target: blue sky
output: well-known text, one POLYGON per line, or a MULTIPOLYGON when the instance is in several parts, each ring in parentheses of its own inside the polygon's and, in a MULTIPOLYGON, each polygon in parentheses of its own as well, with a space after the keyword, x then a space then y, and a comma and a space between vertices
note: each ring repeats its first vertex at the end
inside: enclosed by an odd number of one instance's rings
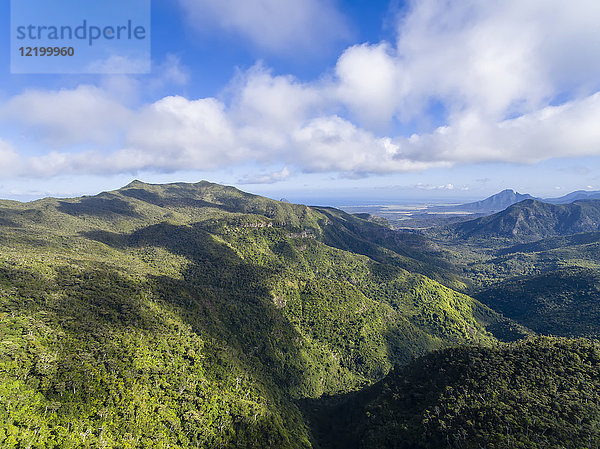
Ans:
POLYGON ((592 0, 503 0, 423 0, 415 1, 321 0, 153 0, 151 9, 152 69, 150 74, 86 75, 16 75, 10 73, 10 2, 0 2, 0 25, 4 32, 0 61, 0 198, 28 200, 45 196, 72 196, 119 188, 135 178, 149 182, 210 181, 234 185, 246 191, 294 201, 328 204, 471 200, 508 188, 539 196, 559 196, 577 189, 600 190, 600 3, 592 0))

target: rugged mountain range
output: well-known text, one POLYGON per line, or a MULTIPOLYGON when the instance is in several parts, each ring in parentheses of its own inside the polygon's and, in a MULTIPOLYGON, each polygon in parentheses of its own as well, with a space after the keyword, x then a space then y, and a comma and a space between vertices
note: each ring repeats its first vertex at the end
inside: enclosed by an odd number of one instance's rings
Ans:
POLYGON ((427 212, 468 212, 476 214, 491 214, 500 212, 512 205, 528 199, 532 199, 551 204, 569 204, 581 200, 600 199, 600 191, 584 191, 582 190, 573 192, 558 198, 537 198, 527 194, 522 194, 510 189, 506 189, 483 200, 454 206, 435 206, 427 208, 427 212))
POLYGON ((75 199, 46 199, 30 203, 0 202, 0 441, 3 446, 118 447, 311 447, 311 433, 295 400, 348 393, 380 380, 394 364, 403 364, 432 350, 462 344, 492 345, 500 338, 515 339, 530 332, 472 298, 452 289, 465 287, 459 278, 445 267, 452 255, 422 236, 399 233, 379 224, 330 209, 278 202, 211 183, 151 185, 136 181, 117 191, 75 199))
POLYGON ((469 239, 489 239, 498 238, 511 239, 515 241, 530 242, 550 237, 568 235, 583 232, 600 231, 600 200, 585 200, 563 205, 554 205, 535 200, 529 199, 513 205, 503 211, 496 214, 457 224, 452 229, 459 237, 469 239))
POLYGON ((0 445, 4 447, 224 447, 228 448, 479 447, 493 441, 517 442, 523 447, 579 447, 580 441, 597 441, 597 343, 544 339, 507 346, 503 343, 540 333, 597 337, 598 241, 597 230, 598 202, 585 200, 561 207, 527 199, 500 213, 423 235, 394 231, 382 219, 350 215, 338 210, 275 201, 211 183, 154 185, 135 181, 121 189, 84 198, 39 200, 31 203, 0 201, 0 445), (544 385, 563 385, 561 403, 571 408, 565 413, 555 408, 556 391, 536 387, 543 374, 544 385), (576 436, 573 432, 578 424, 587 431, 576 436), (578 366, 574 354, 587 363, 578 366))

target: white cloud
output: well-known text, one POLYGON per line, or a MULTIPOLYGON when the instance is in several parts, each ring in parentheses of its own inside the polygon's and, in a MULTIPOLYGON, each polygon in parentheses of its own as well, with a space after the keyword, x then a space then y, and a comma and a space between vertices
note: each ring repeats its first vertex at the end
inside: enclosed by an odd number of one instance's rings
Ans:
MULTIPOLYGON (((55 151, 39 157, 22 160, 24 173, 50 176, 62 173, 115 173, 142 170, 171 171, 183 169, 206 170, 250 162, 281 163, 309 172, 340 172, 349 174, 387 173, 424 170, 429 168, 449 166, 457 163, 500 162, 532 163, 555 157, 596 155, 600 153, 600 93, 559 106, 549 106, 521 117, 490 123, 474 112, 462 115, 449 125, 438 128, 434 132, 408 137, 380 137, 336 115, 311 116, 314 104, 306 86, 290 84, 290 80, 266 78, 250 89, 252 95, 264 88, 266 92, 254 100, 242 89, 242 97, 233 110, 214 98, 191 100, 181 97, 166 97, 139 110, 127 110, 128 121, 114 125, 112 132, 126 133, 123 148, 112 153, 89 151, 75 154, 55 151), (276 118, 277 107, 270 108, 286 97, 293 111, 276 118)), ((0 160, 15 163, 15 154, 13 150, 0 151, 0 160)))
POLYGON ((241 138, 246 141, 252 143, 254 148, 261 148, 268 152, 278 152, 288 148, 289 136, 298 126, 316 115, 330 102, 326 92, 320 86, 303 84, 299 82, 290 76, 274 76, 259 64, 237 79, 233 84, 234 96, 230 110, 230 116, 238 125, 241 138))
POLYGON ((238 180, 238 183, 243 184, 271 184, 288 179, 291 173, 286 166, 282 170, 270 173, 262 174, 249 174, 238 180))
POLYGON ((29 90, 8 100, 4 105, 0 106, 0 119, 19 123, 38 136, 44 143, 54 147, 93 142, 103 144, 114 143, 118 133, 115 132, 130 120, 130 111, 119 102, 116 98, 112 98, 106 90, 90 85, 80 85, 76 89, 70 90, 66 89, 55 91, 29 90))
POLYGON ((596 56, 600 51, 600 36, 597 25, 600 14, 600 3, 587 0, 562 1, 558 0, 538 0, 475 1, 421 0, 411 2, 410 10, 400 24, 397 50, 402 72, 410 91, 408 105, 416 106, 417 111, 430 97, 438 97, 448 105, 452 112, 468 109, 495 119, 530 112, 546 105, 548 100, 559 93, 597 81, 600 71, 600 63, 596 56))
MULTIPOLYGON (((454 2, 442 0, 411 1, 410 11, 400 23, 397 50, 400 69, 406 89, 403 115, 409 118, 416 113, 420 113, 432 98, 444 102, 453 113, 466 109, 475 109, 479 114, 500 116, 516 103, 535 106, 550 93, 540 55, 537 51, 541 38, 534 16, 518 0, 508 0, 502 3, 490 1, 474 1, 454 2)), ((543 10, 548 7, 535 0, 543 10)))
POLYGON ((315 171, 330 171, 376 173, 383 173, 421 170, 433 167, 446 165, 445 162, 416 160, 403 157, 400 146, 389 138, 378 138, 372 134, 337 116, 315 118, 305 126, 297 130, 293 136, 296 151, 290 155, 295 161, 308 170, 315 171))
POLYGON ((159 75, 150 81, 151 88, 155 89, 167 85, 175 85, 180 86, 188 84, 190 77, 189 70, 182 64, 179 56, 172 54, 167 54, 164 61, 161 62, 154 65, 153 72, 159 75))
POLYGON ((375 45, 357 45, 346 50, 338 60, 335 71, 338 78, 338 83, 335 87, 338 98, 348 107, 355 116, 368 125, 375 126, 388 123, 396 113, 399 105, 399 101, 404 93, 398 59, 393 55, 393 51, 388 44, 383 43, 375 45))
POLYGON ((495 123, 486 122, 479 116, 473 113, 464 115, 452 125, 438 128, 435 132, 405 139, 400 144, 403 154, 410 159, 429 161, 445 161, 450 163, 499 162, 533 163, 552 158, 574 156, 596 155, 600 154, 600 129, 597 125, 600 121, 600 92, 581 100, 576 100, 560 106, 550 106, 529 114, 495 123))
POLYGON ((272 123, 277 128, 288 130, 295 126, 300 121, 314 112, 320 106, 327 103, 329 99, 324 97, 324 90, 317 85, 302 84, 290 76, 274 76, 260 64, 250 69, 239 81, 236 94, 233 103, 233 111, 237 119, 249 124, 264 126, 272 123))
MULTIPOLYGON (((260 64, 234 78, 223 99, 168 96, 138 108, 122 100, 117 92, 134 90, 128 77, 103 88, 83 85, 71 90, 25 92, 0 105, 0 119, 13 123, 33 140, 51 144, 53 151, 36 158, 19 159, 30 172, 48 176, 65 172, 109 173, 142 170, 170 171, 183 169, 206 170, 248 163, 283 166, 293 172, 339 172, 347 175, 417 171, 463 163, 496 162, 534 163, 551 158, 600 154, 600 93, 593 93, 600 88, 600 40, 596 20, 600 15, 600 3, 578 0, 567 3, 556 0, 484 1, 414 0, 401 20, 397 42, 351 46, 339 57, 332 74, 311 82, 302 82, 292 76, 276 76, 260 64), (426 112, 431 102, 440 102, 449 115, 435 118, 445 125, 410 137, 381 131, 411 122, 426 112), (73 154, 69 144, 95 148, 109 145, 113 152, 85 151, 73 154), (571 100, 553 107, 552 100, 567 91, 571 100)), ((264 17, 279 18, 282 3, 269 0, 252 2, 254 8, 236 1, 181 0, 192 12, 218 18, 220 26, 231 27, 255 40, 255 27, 266 27, 264 17)), ((264 32, 270 41, 277 34, 287 46, 288 35, 314 14, 315 0, 300 3, 295 0, 287 3, 303 12, 280 20, 294 22, 286 29, 278 22, 264 32)), ((187 72, 173 55, 160 66, 161 85, 180 85, 188 82, 187 72)), ((290 173, 276 172, 247 177, 247 181, 268 182, 282 179, 290 173)), ((13 153, 0 150, 0 162, 13 153)))
POLYGON ((235 131, 225 112, 225 106, 217 100, 211 98, 192 101, 178 97, 166 97, 143 109, 134 120, 126 139, 127 147, 132 149, 123 152, 123 156, 137 161, 142 167, 162 167, 166 169, 177 169, 186 167, 192 169, 210 169, 236 162, 243 157, 246 150, 237 144, 235 131))
POLYGON ((348 33, 344 18, 336 9, 332 0, 179 0, 192 24, 200 30, 216 25, 224 30, 238 34, 260 48, 279 53, 315 52, 332 41, 346 38, 348 33))
POLYGON ((428 113, 431 102, 441 103, 448 112, 448 121, 465 113, 476 113, 487 121, 499 121, 543 108, 556 96, 569 92, 574 96, 590 94, 600 87, 600 34, 598 30, 600 3, 583 0, 568 2, 557 0, 529 0, 484 1, 412 0, 398 24, 398 37, 396 43, 362 44, 347 49, 337 62, 336 71, 339 98, 363 126, 371 127, 389 123, 394 117, 407 123, 428 113))

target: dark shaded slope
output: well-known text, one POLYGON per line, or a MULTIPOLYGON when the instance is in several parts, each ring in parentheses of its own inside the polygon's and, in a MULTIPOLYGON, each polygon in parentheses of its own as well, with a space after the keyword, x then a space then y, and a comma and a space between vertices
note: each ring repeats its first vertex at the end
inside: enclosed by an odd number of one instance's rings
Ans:
POLYGON ((334 421, 333 432, 323 442, 323 448, 366 449, 377 448, 400 449, 486 448, 575 449, 600 447, 600 347, 596 341, 538 338, 495 348, 476 348, 468 347, 449 349, 428 355, 403 368, 397 369, 372 389, 335 410, 346 418, 321 416, 334 421))
POLYGON ((590 269, 571 267, 525 278, 505 281, 496 286, 475 295, 481 302, 541 334, 567 336, 600 336, 600 272, 590 269))
MULTIPOLYGON (((308 436, 300 415, 263 368, 243 352, 238 341, 222 335, 229 328, 206 309, 211 297, 192 290, 194 285, 171 276, 122 270, 106 266, 105 261, 78 263, 72 260, 68 267, 56 261, 24 262, 4 260, 0 272, 0 314, 3 340, 0 350, 0 442, 3 446, 32 447, 155 447, 160 444, 175 447, 308 447, 308 436), (210 321, 212 326, 203 326, 203 321, 210 321)), ((244 304, 247 296, 229 304, 229 320, 246 319, 264 335, 280 332, 282 340, 296 338, 286 328, 271 303, 256 297, 244 304)), ((264 283, 260 272, 255 279, 245 272, 246 282, 264 283)))

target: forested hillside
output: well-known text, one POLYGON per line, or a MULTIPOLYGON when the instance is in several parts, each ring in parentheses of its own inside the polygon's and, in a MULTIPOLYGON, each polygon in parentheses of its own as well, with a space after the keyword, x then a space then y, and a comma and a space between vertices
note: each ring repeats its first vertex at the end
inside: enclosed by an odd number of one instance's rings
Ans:
POLYGON ((329 394, 343 394, 363 388, 384 377, 394 364, 404 364, 431 350, 466 343, 489 346, 498 338, 515 339, 530 332, 471 298, 439 283, 459 288, 465 284, 443 264, 447 253, 423 237, 399 234, 379 224, 333 210, 282 203, 210 183, 157 185, 135 182, 118 191, 70 200, 47 199, 30 203, 2 202, 0 211, 0 444, 5 447, 311 447, 311 431, 294 401, 329 394))
POLYGON ((588 268, 570 267, 536 275, 508 280, 481 292, 476 295, 481 301, 539 333, 548 335, 600 337, 600 272, 588 268))
POLYGON ((323 429, 329 425, 324 441, 328 447, 344 449, 363 448, 431 449, 454 448, 475 449, 484 448, 575 449, 600 447, 600 347, 597 341, 537 338, 494 348, 452 348, 430 354, 405 367, 397 369, 378 384, 342 407, 329 409, 330 414, 321 416, 323 429))
POLYGON ((565 205, 555 205, 527 200, 496 214, 449 227, 426 229, 427 236, 454 255, 453 273, 468 285, 463 291, 504 315, 539 333, 547 335, 598 337, 600 333, 598 321, 600 300, 600 234, 597 230, 585 232, 580 231, 597 229, 600 222, 598 215, 600 202, 594 200, 580 201, 565 205))
POLYGON ((533 199, 528 199, 509 207, 505 210, 496 214, 461 223, 451 228, 450 232, 461 238, 473 240, 500 239, 500 243, 506 240, 511 240, 517 242, 530 242, 550 237, 568 235, 583 232, 600 231, 600 200, 583 200, 568 204, 557 205, 544 203, 533 199))

